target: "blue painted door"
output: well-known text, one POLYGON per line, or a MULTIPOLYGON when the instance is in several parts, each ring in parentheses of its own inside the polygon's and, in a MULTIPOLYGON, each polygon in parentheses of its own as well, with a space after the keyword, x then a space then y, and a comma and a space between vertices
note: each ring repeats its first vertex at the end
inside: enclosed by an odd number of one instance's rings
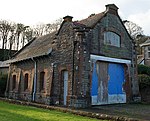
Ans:
POLYGON ((126 95, 124 91, 123 90, 123 85, 125 81, 124 76, 124 68, 123 64, 111 63, 104 62, 100 61, 94 63, 93 67, 92 80, 91 97, 92 95, 92 105, 110 104, 117 103, 125 103, 126 101, 126 95))
POLYGON ((103 104, 107 104, 108 102, 108 72, 107 74, 108 70, 107 72, 108 68, 108 63, 104 62, 97 61, 94 65, 92 79, 92 88, 91 92, 92 98, 92 104, 94 105, 103 104))
POLYGON ((124 72, 124 66, 121 64, 110 63, 109 65, 108 72, 109 76, 108 87, 109 103, 125 103, 126 101, 126 95, 123 89, 123 85, 125 81, 124 72))

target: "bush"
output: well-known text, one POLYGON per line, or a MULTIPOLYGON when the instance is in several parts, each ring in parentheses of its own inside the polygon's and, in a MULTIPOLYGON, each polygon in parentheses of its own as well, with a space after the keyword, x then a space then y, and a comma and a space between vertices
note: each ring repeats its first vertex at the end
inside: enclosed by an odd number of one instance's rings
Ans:
POLYGON ((138 76, 139 84, 140 88, 144 88, 150 86, 150 67, 145 65, 138 65, 138 76))
POLYGON ((150 85, 150 76, 149 76, 145 74, 140 74, 139 76, 138 74, 139 83, 142 84, 150 85))
POLYGON ((145 65, 138 65, 138 74, 145 74, 150 76, 150 67, 145 65))
POLYGON ((7 75, 0 75, 0 96, 4 96, 4 93, 6 89, 7 79, 7 75))

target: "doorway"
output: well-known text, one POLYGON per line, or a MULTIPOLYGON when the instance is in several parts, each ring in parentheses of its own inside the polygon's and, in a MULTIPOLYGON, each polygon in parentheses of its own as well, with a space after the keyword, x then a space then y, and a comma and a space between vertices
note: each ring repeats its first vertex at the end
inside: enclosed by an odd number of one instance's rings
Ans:
POLYGON ((68 91, 68 71, 63 71, 62 75, 63 74, 64 90, 64 97, 63 95, 64 101, 63 99, 64 102, 65 107, 67 105, 67 101, 68 91))

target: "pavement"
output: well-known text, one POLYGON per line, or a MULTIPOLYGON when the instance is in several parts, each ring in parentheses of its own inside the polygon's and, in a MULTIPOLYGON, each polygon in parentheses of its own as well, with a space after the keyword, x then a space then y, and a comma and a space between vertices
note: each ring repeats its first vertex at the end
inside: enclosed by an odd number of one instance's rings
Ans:
POLYGON ((140 103, 136 104, 120 104, 108 105, 98 106, 94 106, 90 108, 82 109, 83 111, 96 113, 105 114, 113 116, 122 117, 130 118, 139 120, 140 121, 150 121, 150 104, 145 104, 140 103))

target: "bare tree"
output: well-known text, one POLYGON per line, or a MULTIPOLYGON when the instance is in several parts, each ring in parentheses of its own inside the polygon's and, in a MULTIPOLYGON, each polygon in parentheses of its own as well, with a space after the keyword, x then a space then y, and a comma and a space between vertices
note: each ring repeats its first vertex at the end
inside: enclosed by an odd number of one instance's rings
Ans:
POLYGON ((23 25, 25 24, 18 23, 16 27, 16 37, 15 35, 16 39, 17 49, 18 51, 20 42, 22 43, 22 48, 24 46, 26 33, 26 29, 30 27, 28 26, 23 25), (21 38, 21 42, 20 40, 21 38))
POLYGON ((16 26, 14 22, 12 25, 11 23, 11 26, 9 38, 8 40, 9 44, 9 55, 11 56, 12 45, 15 43, 15 28, 16 26))
POLYGON ((29 26, 24 26, 22 30, 22 38, 21 39, 22 47, 24 47, 26 38, 27 30, 28 27, 29 29, 29 26))
POLYGON ((6 49, 7 48, 8 50, 8 47, 10 52, 13 49, 11 48, 18 50, 31 40, 33 37, 37 37, 47 34, 51 33, 58 30, 61 24, 63 19, 61 18, 56 20, 52 23, 44 24, 39 24, 34 27, 27 26, 21 23, 15 23, 4 20, 0 20, 0 38, 2 41, 2 49, 6 49))
POLYGON ((35 37, 41 36, 47 34, 51 33, 58 30, 61 24, 63 19, 61 18, 56 20, 54 21, 56 22, 45 24, 40 24, 33 28, 33 32, 35 37))
POLYGON ((34 37, 38 37, 44 35, 45 28, 45 24, 39 24, 34 27, 33 28, 33 35, 34 37))
POLYGON ((25 35, 25 39, 27 40, 28 43, 33 37, 33 29, 31 27, 27 27, 29 28, 26 28, 24 35, 25 35))
POLYGON ((56 20, 52 25, 53 31, 57 31, 60 27, 61 24, 63 20, 64 19, 60 18, 56 20))
POLYGON ((143 36, 143 32, 142 27, 141 27, 134 23, 130 21, 125 20, 124 23, 126 27, 128 32, 134 40, 136 44, 136 48, 137 54, 141 54, 141 49, 139 45, 147 40, 148 37, 144 35, 143 36))
POLYGON ((138 37, 136 36, 143 35, 143 32, 142 27, 138 26, 137 24, 130 21, 125 20, 124 22, 123 20, 125 27, 126 27, 128 32, 133 39, 136 39, 138 37))
POLYGON ((48 23, 50 24, 46 24, 45 27, 45 34, 48 34, 52 32, 53 31, 52 28, 52 24, 48 23))
POLYGON ((0 23, 0 30, 2 42, 2 49, 6 49, 6 45, 8 37, 11 27, 10 23, 9 22, 5 20, 1 20, 0 23))

